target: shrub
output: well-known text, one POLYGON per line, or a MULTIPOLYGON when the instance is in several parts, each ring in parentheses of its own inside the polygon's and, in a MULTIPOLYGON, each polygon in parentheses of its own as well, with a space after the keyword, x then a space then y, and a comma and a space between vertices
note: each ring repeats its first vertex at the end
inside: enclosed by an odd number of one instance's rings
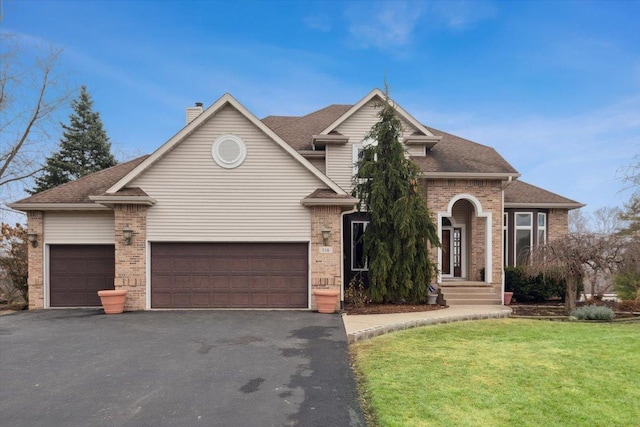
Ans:
POLYGON ((626 273, 616 275, 613 280, 614 290, 618 297, 623 300, 635 300, 640 290, 640 274, 635 271, 631 271, 626 273))
POLYGON ((345 292, 345 302, 350 305, 354 307, 361 307, 368 303, 369 299, 367 293, 365 289, 364 282, 360 274, 356 274, 349 283, 345 292))
MULTIPOLYGON (((564 302, 566 291, 566 281, 563 279, 559 279, 541 274, 534 276, 528 274, 525 267, 505 267, 505 290, 508 292, 513 292, 513 296, 517 302, 542 302, 554 298, 558 298, 564 302)), ((578 294, 582 291, 583 287, 581 283, 578 288, 578 294)))
POLYGON ((586 305, 577 309, 570 314, 579 320, 612 320, 614 316, 614 312, 609 307, 603 306, 590 305, 586 305))
POLYGON ((622 300, 624 301, 619 301, 617 304, 617 310, 625 312, 636 312, 640 311, 640 300, 622 300))

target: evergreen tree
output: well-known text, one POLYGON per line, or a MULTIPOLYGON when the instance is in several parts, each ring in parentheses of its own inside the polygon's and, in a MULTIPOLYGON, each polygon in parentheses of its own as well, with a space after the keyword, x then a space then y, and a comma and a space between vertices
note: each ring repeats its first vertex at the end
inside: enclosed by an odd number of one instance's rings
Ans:
POLYGON ((60 141, 59 151, 47 158, 42 174, 35 179, 35 188, 29 192, 32 194, 49 189, 117 164, 115 159, 111 152, 111 146, 98 112, 93 111, 93 101, 85 86, 82 86, 79 98, 72 101, 73 112, 70 116, 68 125, 62 123, 63 135, 60 141))
POLYGON ((364 233, 364 255, 367 259, 369 271, 369 295, 374 302, 424 302, 427 298, 429 284, 436 271, 435 264, 428 258, 428 245, 440 246, 436 226, 432 220, 419 186, 420 169, 405 154, 405 149, 400 141, 402 125, 390 100, 387 95, 379 113, 380 121, 372 127, 366 138, 375 142, 364 147, 362 158, 357 163, 358 171, 354 178, 354 189, 352 194, 359 199, 358 211, 365 207, 370 216, 370 222, 364 233))

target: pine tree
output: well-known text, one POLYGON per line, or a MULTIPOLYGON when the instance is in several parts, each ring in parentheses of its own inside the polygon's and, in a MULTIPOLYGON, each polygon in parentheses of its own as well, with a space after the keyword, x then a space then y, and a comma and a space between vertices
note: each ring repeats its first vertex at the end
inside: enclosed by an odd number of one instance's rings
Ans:
POLYGON ((32 194, 49 189, 117 164, 115 159, 111 152, 111 146, 98 112, 93 111, 93 101, 85 86, 82 86, 79 98, 72 101, 73 112, 70 116, 68 125, 61 123, 63 130, 63 135, 60 141, 59 151, 47 158, 42 174, 35 179, 35 188, 29 192, 32 194))
POLYGON ((359 199, 358 210, 366 209, 370 216, 370 222, 364 233, 364 252, 369 268, 369 295, 374 302, 424 302, 427 298, 429 285, 436 271, 435 264, 428 258, 428 245, 438 246, 437 228, 432 220, 419 186, 420 169, 405 154, 405 150, 399 139, 402 133, 402 125, 390 100, 387 95, 379 113, 380 121, 373 126, 366 138, 375 142, 364 147, 363 156, 357 163, 358 171, 354 178, 353 195, 359 199))

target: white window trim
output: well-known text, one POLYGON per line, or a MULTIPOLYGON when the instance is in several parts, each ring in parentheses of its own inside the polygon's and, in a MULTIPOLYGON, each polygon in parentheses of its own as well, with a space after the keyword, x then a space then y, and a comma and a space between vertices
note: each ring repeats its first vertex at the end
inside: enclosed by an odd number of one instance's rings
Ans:
POLYGON ((547 214, 543 212, 538 212, 537 225, 538 232, 536 236, 536 243, 539 244, 546 244, 547 238, 547 214), (539 234, 541 230, 544 234, 544 242, 540 242, 539 235, 539 234), (540 226, 540 218, 544 218, 544 225, 540 226))
POLYGON ((360 143, 356 143, 352 144, 352 164, 353 166, 352 173, 355 177, 358 171, 357 163, 359 159, 358 155, 360 150, 362 150, 366 147, 370 145, 377 146, 377 141, 367 138, 360 143))
POLYGON ((517 230, 530 230, 530 237, 529 248, 533 247, 534 237, 534 231, 533 212, 514 212, 514 246, 513 251, 514 261, 513 265, 517 267, 517 261, 518 257, 517 250, 517 230), (526 215, 530 217, 530 226, 517 226, 517 215, 526 215))
POLYGON ((354 234, 353 232, 354 224, 363 224, 363 236, 370 221, 360 220, 356 221, 352 221, 350 227, 351 227, 350 234, 351 246, 350 244, 351 258, 351 271, 368 271, 368 260, 365 260, 365 264, 364 268, 354 268, 354 262, 355 258, 354 249, 355 249, 354 242, 354 234))

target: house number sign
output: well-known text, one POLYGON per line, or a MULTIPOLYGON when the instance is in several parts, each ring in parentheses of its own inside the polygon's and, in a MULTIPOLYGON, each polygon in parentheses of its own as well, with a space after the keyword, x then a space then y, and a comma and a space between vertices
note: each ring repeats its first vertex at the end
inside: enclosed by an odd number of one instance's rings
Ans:
POLYGON ((322 247, 319 247, 319 253, 328 254, 333 253, 333 247, 324 246, 320 246, 322 247))

